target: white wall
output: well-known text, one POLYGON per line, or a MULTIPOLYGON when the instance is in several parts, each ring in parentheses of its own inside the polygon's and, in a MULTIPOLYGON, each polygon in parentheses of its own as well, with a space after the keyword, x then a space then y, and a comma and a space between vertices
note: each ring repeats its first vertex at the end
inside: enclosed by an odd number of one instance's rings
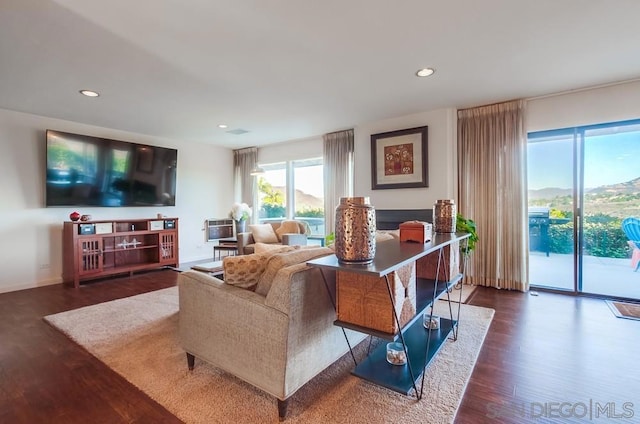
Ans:
MULTIPOLYGON (((455 109, 442 109, 434 111, 425 112, 379 121, 361 124, 354 127, 355 186, 354 187, 354 196, 369 196, 372 204, 379 209, 417 209, 432 208, 437 199, 455 198, 456 188, 456 178, 455 147, 457 119, 455 109), (371 160, 370 137, 373 134, 428 125, 428 174, 429 188, 371 190, 371 160)), ((318 137, 273 145, 259 148, 258 161, 263 164, 322 156, 322 138, 318 137)))
POLYGON ((457 118, 455 109, 442 109, 433 111, 419 113, 396 118, 362 124, 355 127, 355 177, 354 196, 369 196, 372 204, 377 209, 431 209, 437 199, 456 199, 456 166, 455 155, 457 118), (423 126, 428 126, 428 188, 371 190, 371 147, 370 136, 374 134, 423 126))
POLYGON ((529 100, 527 106, 527 119, 526 123, 528 132, 556 129, 593 124, 605 123, 640 118, 640 80, 603 87, 588 89, 529 100))
POLYGON ((261 147, 258 150, 258 164, 267 164, 304 159, 323 157, 323 141, 321 136, 312 138, 297 140, 261 147))
POLYGON ((208 218, 225 218, 233 201, 233 186, 229 183, 232 175, 233 159, 232 150, 200 144, 189 144, 15 112, 0 109, 0 260, 2 264, 0 275, 0 293, 61 282, 62 264, 62 225, 74 208, 44 208, 45 153, 45 130, 50 129, 174 148, 178 148, 177 199, 175 207, 95 208, 76 208, 81 213, 91 214, 94 219, 143 218, 155 217, 157 213, 180 218, 179 233, 180 261, 185 262, 212 257, 212 246, 204 241, 204 220, 208 218))
MULTIPOLYGON (((95 219, 137 218, 153 217, 158 213, 180 217, 180 260, 184 262, 212 257, 212 245, 205 243, 203 227, 205 218, 225 218, 233 201, 233 155, 232 150, 197 144, 189 144, 8 111, 0 109, 0 185, 0 255, 3 271, 0 275, 0 292, 16 290, 60 282, 62 262, 61 237, 62 222, 68 219, 71 208, 43 208, 45 167, 44 130, 50 129, 178 148, 178 179, 177 206, 161 208, 84 208, 79 212, 91 214, 95 219)), ((442 109, 355 125, 355 196, 369 196, 376 209, 412 208, 431 208, 437 199, 456 198, 456 109, 442 109), (428 163, 429 187, 416 189, 371 190, 371 163, 370 136, 373 134, 428 125, 428 163)), ((556 95, 530 100, 527 109, 527 130, 533 131, 640 118, 640 81, 626 83, 556 95)), ((258 160, 266 163, 322 156, 322 136, 259 148, 258 160)))

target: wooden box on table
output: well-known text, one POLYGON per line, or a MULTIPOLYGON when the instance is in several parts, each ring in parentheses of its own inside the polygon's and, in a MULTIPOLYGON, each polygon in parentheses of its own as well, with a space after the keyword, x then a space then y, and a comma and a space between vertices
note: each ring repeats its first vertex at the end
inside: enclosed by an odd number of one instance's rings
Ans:
POLYGON ((432 224, 426 222, 420 221, 409 221, 401 223, 399 226, 400 238, 400 242, 407 242, 426 243, 432 239, 432 224))

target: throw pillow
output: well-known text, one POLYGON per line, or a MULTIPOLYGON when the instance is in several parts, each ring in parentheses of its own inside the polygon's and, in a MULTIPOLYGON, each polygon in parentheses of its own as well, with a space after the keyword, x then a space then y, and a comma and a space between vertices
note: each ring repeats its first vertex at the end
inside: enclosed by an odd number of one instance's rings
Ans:
POLYGON ((325 247, 307 249, 295 249, 294 251, 290 252, 276 254, 270 257, 267 261, 266 267, 259 279, 255 291, 258 294, 265 296, 267 295, 271 287, 273 281, 278 271, 281 269, 294 264, 302 263, 315 258, 328 255, 333 253, 333 251, 325 247))
POLYGON ((300 234, 300 227, 298 221, 292 220, 285 220, 281 222, 281 225, 275 231, 279 242, 282 242, 282 234, 300 234))
POLYGON ((224 283, 251 290, 254 290, 259 280, 259 278, 266 269, 268 255, 255 253, 250 255, 229 256, 223 257, 224 283))
POLYGON ((249 229, 253 236, 255 243, 278 243, 278 238, 271 224, 256 224, 254 225, 249 225, 249 229))

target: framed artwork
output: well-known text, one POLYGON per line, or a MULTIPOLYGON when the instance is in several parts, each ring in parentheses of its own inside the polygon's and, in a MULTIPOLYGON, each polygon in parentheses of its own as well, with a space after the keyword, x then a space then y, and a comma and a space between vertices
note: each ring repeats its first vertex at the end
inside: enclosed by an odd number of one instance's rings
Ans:
POLYGON ((394 131, 371 135, 372 190, 383 189, 410 188, 428 187, 428 126, 394 131))

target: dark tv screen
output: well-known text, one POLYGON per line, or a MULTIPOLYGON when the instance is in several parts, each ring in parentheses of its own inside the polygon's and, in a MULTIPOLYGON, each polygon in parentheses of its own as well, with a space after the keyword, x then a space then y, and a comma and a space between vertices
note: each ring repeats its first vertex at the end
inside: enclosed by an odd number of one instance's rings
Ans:
POLYGON ((175 206, 176 192, 177 150, 173 149, 50 130, 46 130, 46 206, 88 206, 111 207, 144 206, 175 206))

